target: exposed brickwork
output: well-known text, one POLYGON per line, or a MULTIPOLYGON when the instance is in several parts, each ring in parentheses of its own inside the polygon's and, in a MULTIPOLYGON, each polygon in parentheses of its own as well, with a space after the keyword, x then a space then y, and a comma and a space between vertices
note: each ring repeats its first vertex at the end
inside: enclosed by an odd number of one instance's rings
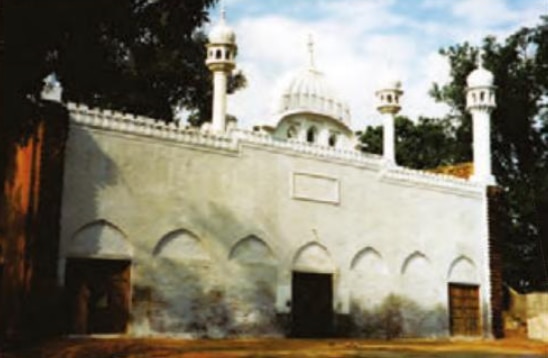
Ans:
POLYGON ((505 233, 503 228, 502 221, 504 217, 502 211, 504 208, 502 194, 503 196, 502 188, 495 186, 490 186, 487 191, 488 201, 489 254, 491 293, 492 329, 493 335, 497 338, 502 338, 504 335, 504 329, 502 311, 503 313, 503 291, 501 242, 503 241, 505 233))
POLYGON ((461 178, 466 179, 470 178, 473 174, 473 163, 469 162, 464 163, 460 163, 458 164, 439 167, 429 170, 431 172, 441 174, 445 174, 461 178))
POLYGON ((58 330, 62 320, 57 308, 61 302, 56 283, 57 258, 59 245, 60 211, 65 143, 68 131, 68 114, 62 105, 47 102, 40 104, 37 109, 38 117, 33 122, 33 126, 19 138, 8 138, 10 147, 2 190, 0 217, 0 242, 3 264, 0 286, 0 341, 18 341, 45 336, 58 330))

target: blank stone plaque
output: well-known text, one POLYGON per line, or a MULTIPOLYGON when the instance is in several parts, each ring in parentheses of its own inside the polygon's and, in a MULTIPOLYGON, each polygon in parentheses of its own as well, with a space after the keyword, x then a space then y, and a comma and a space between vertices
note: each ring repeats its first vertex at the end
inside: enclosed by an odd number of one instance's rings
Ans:
POLYGON ((335 204, 339 204, 340 200, 340 188, 339 179, 323 175, 306 173, 293 173, 292 180, 292 196, 294 199, 311 201, 335 204))

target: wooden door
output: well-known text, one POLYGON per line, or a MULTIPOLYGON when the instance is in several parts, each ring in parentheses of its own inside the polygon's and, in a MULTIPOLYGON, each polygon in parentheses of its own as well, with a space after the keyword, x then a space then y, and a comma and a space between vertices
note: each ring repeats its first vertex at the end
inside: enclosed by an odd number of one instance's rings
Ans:
POLYGON ((123 333, 126 329, 129 317, 130 287, 130 261, 124 260, 78 259, 68 259, 67 264, 67 291, 71 308, 70 332, 77 334, 112 333, 123 333))
POLYGON ((451 283, 449 286, 449 301, 450 323, 450 331, 451 335, 466 336, 476 336, 480 334, 480 317, 479 294, 479 286, 475 285, 455 284, 451 283))
POLYGON ((333 331, 333 295, 332 274, 326 274, 293 272, 292 285, 292 336, 312 338, 317 337, 329 337, 333 331))

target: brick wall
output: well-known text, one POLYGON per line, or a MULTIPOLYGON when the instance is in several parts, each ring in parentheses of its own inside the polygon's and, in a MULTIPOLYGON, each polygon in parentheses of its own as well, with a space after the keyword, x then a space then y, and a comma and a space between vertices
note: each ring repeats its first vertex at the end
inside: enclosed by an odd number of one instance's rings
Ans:
POLYGON ((63 106, 49 102, 28 105, 37 107, 31 112, 36 113, 36 117, 29 121, 30 125, 27 129, 5 139, 7 157, 3 158, 3 172, 2 195, 0 199, 0 261, 1 265, 0 288, 0 342, 21 342, 57 332, 63 319, 59 315, 57 308, 61 303, 61 296, 56 284, 56 272, 59 243, 60 208, 65 143, 68 131, 68 114, 63 106))
POLYGON ((490 267, 491 299, 492 329, 493 335, 497 338, 502 338, 504 335, 504 329, 502 312, 503 310, 502 262, 501 243, 504 239, 504 232, 502 220, 504 220, 502 194, 502 188, 496 186, 492 186, 487 189, 488 201, 489 251, 490 267))

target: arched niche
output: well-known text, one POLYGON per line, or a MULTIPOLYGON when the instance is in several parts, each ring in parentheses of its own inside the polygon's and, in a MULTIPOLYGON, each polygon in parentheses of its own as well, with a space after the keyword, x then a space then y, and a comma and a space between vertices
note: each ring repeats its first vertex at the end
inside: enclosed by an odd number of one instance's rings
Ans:
POLYGON ((332 261, 331 256, 326 248, 322 245, 316 242, 310 242, 299 249, 294 257, 293 264, 294 270, 308 272, 331 273, 335 271, 335 266, 332 261))
POLYGON ((401 270, 402 275, 406 275, 412 274, 416 272, 422 272, 425 270, 429 269, 430 261, 426 255, 418 251, 416 251, 411 254, 407 256, 402 265, 401 270))
POLYGON ((398 288, 399 294, 406 299, 409 299, 420 307, 429 310, 433 309, 438 304, 442 302, 444 293, 446 288, 442 280, 431 263, 430 259, 422 252, 415 251, 406 258, 403 263, 401 268, 402 280, 401 284, 398 288))
POLYGON ((270 247, 261 239, 254 235, 250 235, 238 241, 232 248, 229 255, 229 260, 232 261, 244 264, 260 264, 273 265, 276 263, 276 259, 270 247))
POLYGON ((153 251, 153 255, 156 257, 168 258, 178 260, 192 260, 209 261, 211 258, 208 252, 204 248, 200 240, 196 235, 189 231, 184 229, 173 231, 167 234, 160 239, 153 251))
POLYGON ((387 270, 388 271, 381 254, 378 251, 371 247, 366 247, 358 252, 354 257, 351 263, 351 269, 356 272, 376 274, 388 274, 387 270))
POLYGON ((75 257, 120 258, 129 259, 133 257, 134 251, 126 236, 121 229, 106 220, 101 219, 87 224, 81 227, 72 237, 66 251, 67 257, 75 257))
POLYGON ((364 309, 372 309, 376 306, 380 305, 390 292, 392 287, 392 282, 388 275, 388 269, 381 254, 375 249, 371 247, 367 247, 362 249, 355 255, 350 264, 352 283, 350 287, 350 293, 351 307, 360 311, 364 309))
POLYGON ((475 284, 479 283, 477 268, 473 260, 468 257, 464 255, 458 257, 450 264, 447 276, 448 278, 448 282, 457 283, 471 283, 475 284))

